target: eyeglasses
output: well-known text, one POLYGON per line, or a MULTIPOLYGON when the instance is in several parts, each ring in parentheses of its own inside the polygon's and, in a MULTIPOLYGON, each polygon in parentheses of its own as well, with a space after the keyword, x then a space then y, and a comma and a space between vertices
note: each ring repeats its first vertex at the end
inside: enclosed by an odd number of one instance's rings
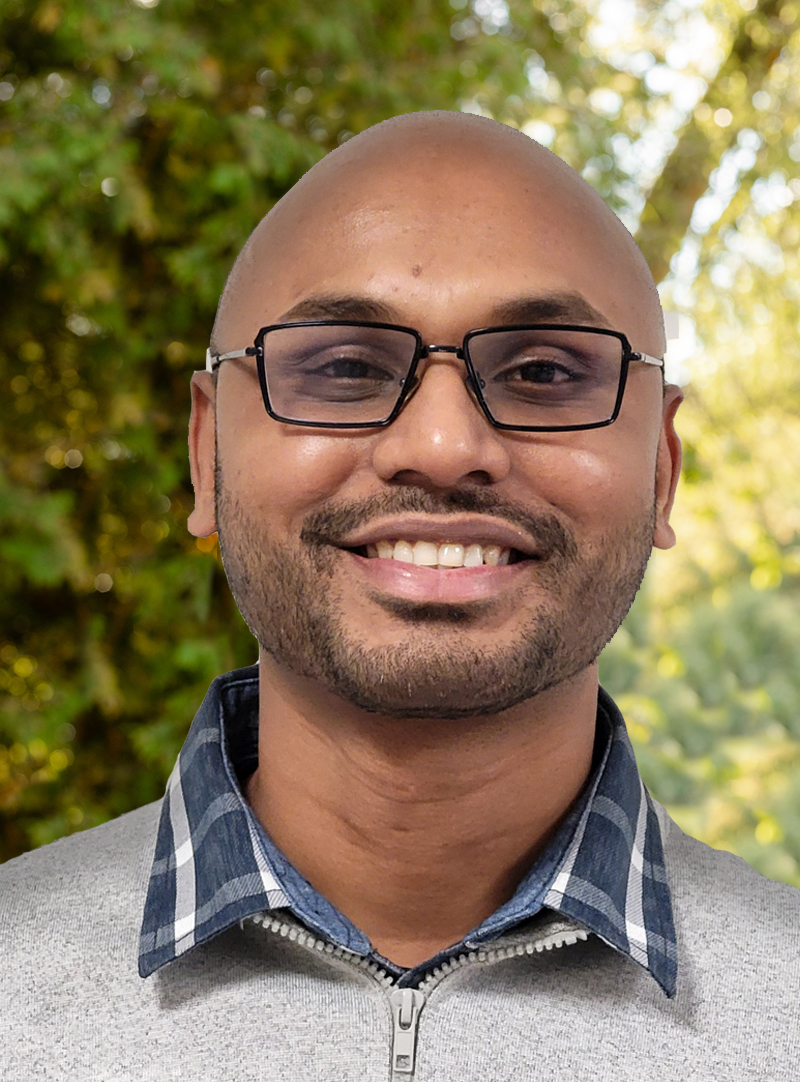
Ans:
POLYGON ((213 373, 224 360, 255 357, 265 409, 271 418, 288 424, 328 428, 365 428, 391 425, 420 384, 419 361, 433 353, 453 353, 465 362, 468 386, 488 421, 496 428, 519 431, 559 431, 597 428, 614 423, 619 413, 631 361, 663 368, 663 361, 632 349, 625 335, 613 330, 560 324, 533 324, 484 328, 467 332, 461 346, 424 345, 420 333, 410 328, 377 322, 318 320, 270 325, 259 330, 253 346, 219 355, 207 350, 206 368, 213 373))

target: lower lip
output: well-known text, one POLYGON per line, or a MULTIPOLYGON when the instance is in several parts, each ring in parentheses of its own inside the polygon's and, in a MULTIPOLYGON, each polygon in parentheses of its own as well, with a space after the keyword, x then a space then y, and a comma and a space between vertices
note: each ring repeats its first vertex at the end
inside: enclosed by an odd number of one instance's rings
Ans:
POLYGON ((371 584, 384 592, 406 600, 422 602, 465 602, 491 599, 513 585, 532 561, 528 560, 502 566, 481 565, 477 567, 440 570, 389 559, 363 557, 351 552, 347 552, 357 568, 371 584))

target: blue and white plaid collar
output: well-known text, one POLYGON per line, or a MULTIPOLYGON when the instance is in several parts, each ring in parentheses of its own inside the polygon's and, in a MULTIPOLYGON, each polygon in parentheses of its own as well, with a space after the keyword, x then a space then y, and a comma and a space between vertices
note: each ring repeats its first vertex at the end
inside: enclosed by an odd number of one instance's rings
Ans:
MULTIPOLYGON (((192 948, 210 940, 243 919, 266 910, 287 907, 307 926, 334 944, 385 963, 374 951, 367 937, 325 899, 297 871, 271 841, 242 794, 241 786, 257 766, 259 666, 250 666, 215 678, 192 724, 168 782, 162 807, 140 938, 139 973, 144 978, 192 948)), ((471 948, 495 938, 546 908, 571 918, 646 969, 669 997, 675 996, 677 951, 670 893, 666 875, 660 826, 653 802, 642 782, 622 716, 609 696, 600 688, 598 704, 599 756, 588 787, 510 900, 464 938, 458 949, 471 948)))

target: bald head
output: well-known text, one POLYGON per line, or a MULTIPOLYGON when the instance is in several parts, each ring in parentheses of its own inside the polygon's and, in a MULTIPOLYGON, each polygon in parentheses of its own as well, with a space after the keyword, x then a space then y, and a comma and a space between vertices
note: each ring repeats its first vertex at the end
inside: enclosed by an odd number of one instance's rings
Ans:
POLYGON ((612 326, 624 331, 638 348, 664 355, 663 318, 656 286, 642 253, 623 224, 583 178, 552 152, 519 132, 493 120, 457 112, 423 112, 393 118, 362 132, 316 164, 273 208, 252 233, 236 261, 225 286, 214 325, 212 347, 219 351, 238 348, 251 341, 259 327, 278 320, 308 290, 310 266, 315 290, 335 292, 335 270, 346 248, 361 261, 371 282, 382 275, 369 248, 377 255, 391 230, 408 251, 412 279, 435 274, 463 279, 450 287, 470 289, 470 267, 458 268, 459 261, 483 257, 490 272, 493 261, 513 259, 548 266, 554 287, 586 296, 612 326))

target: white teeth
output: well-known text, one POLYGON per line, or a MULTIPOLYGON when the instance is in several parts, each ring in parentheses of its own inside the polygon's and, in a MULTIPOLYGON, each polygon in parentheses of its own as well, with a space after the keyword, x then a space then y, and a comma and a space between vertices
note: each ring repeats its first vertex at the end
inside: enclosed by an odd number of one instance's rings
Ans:
POLYGON ((438 565, 439 547, 431 542, 421 541, 417 541, 413 548, 413 560, 415 565, 433 567, 438 565))
POLYGON ((414 563, 414 548, 407 542, 403 541, 399 541, 394 545, 392 558, 401 562, 414 563))
POLYGON ((512 550, 494 545, 482 546, 478 544, 465 545, 458 543, 446 542, 438 545, 432 542, 420 541, 413 543, 402 540, 395 542, 383 540, 366 546, 367 556, 371 558, 391 559, 420 566, 446 568, 476 567, 481 565, 500 566, 508 565, 512 550))
POLYGON ((438 565, 445 567, 454 568, 464 566, 464 549, 463 545, 457 544, 443 544, 438 547, 438 565))
POLYGON ((466 548, 464 556, 464 566, 468 567, 481 566, 483 563, 483 550, 480 545, 474 544, 466 548))

